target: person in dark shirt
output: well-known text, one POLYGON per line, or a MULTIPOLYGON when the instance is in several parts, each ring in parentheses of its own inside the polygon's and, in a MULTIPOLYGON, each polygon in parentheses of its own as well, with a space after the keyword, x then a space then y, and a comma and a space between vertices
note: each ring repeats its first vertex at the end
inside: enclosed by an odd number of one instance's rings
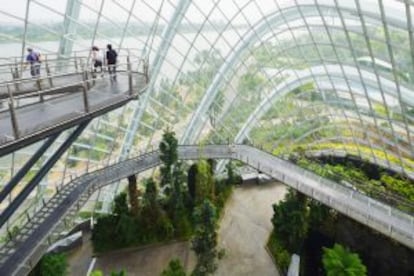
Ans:
POLYGON ((107 45, 106 57, 106 61, 108 69, 108 71, 111 81, 113 80, 116 81, 116 69, 117 57, 117 53, 116 51, 112 49, 112 45, 110 44, 107 45))
POLYGON ((30 48, 27 48, 28 53, 26 57, 26 64, 29 64, 30 66, 30 72, 32 77, 40 77, 40 69, 41 63, 40 58, 40 54, 32 50, 34 49, 30 48))

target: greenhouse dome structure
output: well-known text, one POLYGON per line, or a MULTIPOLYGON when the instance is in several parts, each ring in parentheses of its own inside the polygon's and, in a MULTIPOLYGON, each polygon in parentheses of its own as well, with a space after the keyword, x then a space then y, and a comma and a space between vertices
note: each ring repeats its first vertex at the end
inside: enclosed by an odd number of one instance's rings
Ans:
MULTIPOLYGON (((1 235, 8 235, 35 217, 44 205, 75 179, 150 151, 158 146, 165 129, 174 130, 180 145, 247 145, 268 152, 282 160, 288 161, 298 155, 313 157, 350 157, 365 161, 414 180, 414 2, 410 0, 228 0, 14 0, 0 7, 0 152, 0 185, 1 235), (110 92, 92 96, 93 89, 102 89, 100 76, 94 73, 92 46, 98 46, 103 57, 108 44, 118 53, 118 81, 104 80, 110 92), (32 78, 26 62, 29 48, 41 56, 40 78, 32 78), (18 115, 21 108, 35 110, 41 104, 55 109, 43 115, 18 115), (68 91, 79 90, 78 101, 59 106, 68 91), (62 112, 57 120, 54 112, 62 112)), ((126 180, 112 180, 110 185, 97 187, 82 200, 83 207, 94 212, 108 212, 115 195, 124 187, 126 180)), ((405 237, 414 246, 414 229, 411 209, 408 220, 409 229, 405 237)), ((412 204, 414 193, 407 187, 405 203, 412 204)), ((224 168, 220 162, 216 170, 224 168)))

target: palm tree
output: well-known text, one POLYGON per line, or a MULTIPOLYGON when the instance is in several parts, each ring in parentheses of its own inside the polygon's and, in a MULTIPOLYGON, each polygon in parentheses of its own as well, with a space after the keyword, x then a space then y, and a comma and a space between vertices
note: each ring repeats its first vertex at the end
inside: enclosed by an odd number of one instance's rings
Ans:
POLYGON ((327 276, 360 276, 367 275, 367 271, 366 267, 362 263, 357 253, 352 253, 339 244, 335 244, 332 249, 324 248, 323 261, 324 268, 326 272, 327 276))

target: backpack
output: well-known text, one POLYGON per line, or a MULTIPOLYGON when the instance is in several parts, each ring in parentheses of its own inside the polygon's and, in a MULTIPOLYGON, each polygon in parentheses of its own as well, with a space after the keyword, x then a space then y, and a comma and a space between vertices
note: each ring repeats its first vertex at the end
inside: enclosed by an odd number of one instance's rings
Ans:
POLYGON ((33 52, 27 57, 27 61, 28 61, 32 64, 38 62, 40 63, 41 61, 41 57, 40 53, 34 52, 33 52))
POLYGON ((116 51, 112 49, 106 52, 108 53, 106 54, 107 58, 107 62, 110 64, 114 64, 116 63, 117 55, 116 51))
POLYGON ((35 62, 36 61, 40 63, 41 61, 41 54, 39 53, 34 53, 35 62))

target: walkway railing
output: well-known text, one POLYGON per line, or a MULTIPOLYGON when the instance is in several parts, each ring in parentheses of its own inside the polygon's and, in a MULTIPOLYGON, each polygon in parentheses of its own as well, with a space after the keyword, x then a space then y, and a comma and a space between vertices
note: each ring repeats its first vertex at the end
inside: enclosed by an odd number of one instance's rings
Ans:
MULTIPOLYGON (((42 66, 46 67, 47 74, 37 78, 16 78, 0 82, 0 146, 10 144, 24 136, 33 135, 33 131, 38 132, 43 128, 49 128, 59 124, 62 120, 67 121, 83 114, 87 116, 91 110, 91 101, 97 108, 96 93, 88 93, 93 89, 102 91, 105 85, 111 89, 115 89, 114 97, 126 92, 129 99, 137 98, 146 88, 149 79, 148 74, 148 63, 139 57, 129 55, 129 51, 125 50, 118 57, 117 69, 118 81, 118 87, 110 87, 109 83, 113 81, 108 73, 93 72, 87 62, 89 56, 76 56, 64 59, 45 60, 42 66), (29 105, 32 110, 37 108, 36 104, 47 102, 49 106, 53 107, 55 98, 60 103, 66 100, 72 101, 72 106, 66 106, 67 112, 63 115, 61 106, 55 108, 62 118, 43 126, 40 122, 34 129, 35 125, 30 125, 27 129, 22 124, 28 124, 28 114, 21 115, 24 106, 28 111, 29 105), (124 90, 120 91, 121 83, 124 90), (78 103, 74 104, 75 99, 78 103)), ((21 72, 18 71, 18 65, 16 65, 16 75, 21 76, 21 72)), ((48 117, 54 115, 49 112, 48 117)), ((106 100, 102 98, 102 103, 106 100)), ((49 121, 55 119, 51 117, 49 121)), ((2 152, 0 147, 0 156, 2 152)))
MULTIPOLYGON (((250 146, 242 145, 210 145, 205 147, 194 146, 181 146, 177 149, 181 160, 204 158, 229 159, 237 159, 263 172, 297 190, 358 221, 396 240, 409 247, 414 249, 414 224, 413 217, 337 183, 325 179, 265 152, 250 146)), ((153 151, 84 175, 75 179, 64 187, 31 218, 27 224, 23 226, 19 233, 0 249, 0 275, 25 275, 32 269, 53 241, 59 238, 59 234, 69 227, 70 222, 82 206, 93 193, 104 186, 127 177, 132 174, 136 174, 160 164, 159 151, 153 151)))

